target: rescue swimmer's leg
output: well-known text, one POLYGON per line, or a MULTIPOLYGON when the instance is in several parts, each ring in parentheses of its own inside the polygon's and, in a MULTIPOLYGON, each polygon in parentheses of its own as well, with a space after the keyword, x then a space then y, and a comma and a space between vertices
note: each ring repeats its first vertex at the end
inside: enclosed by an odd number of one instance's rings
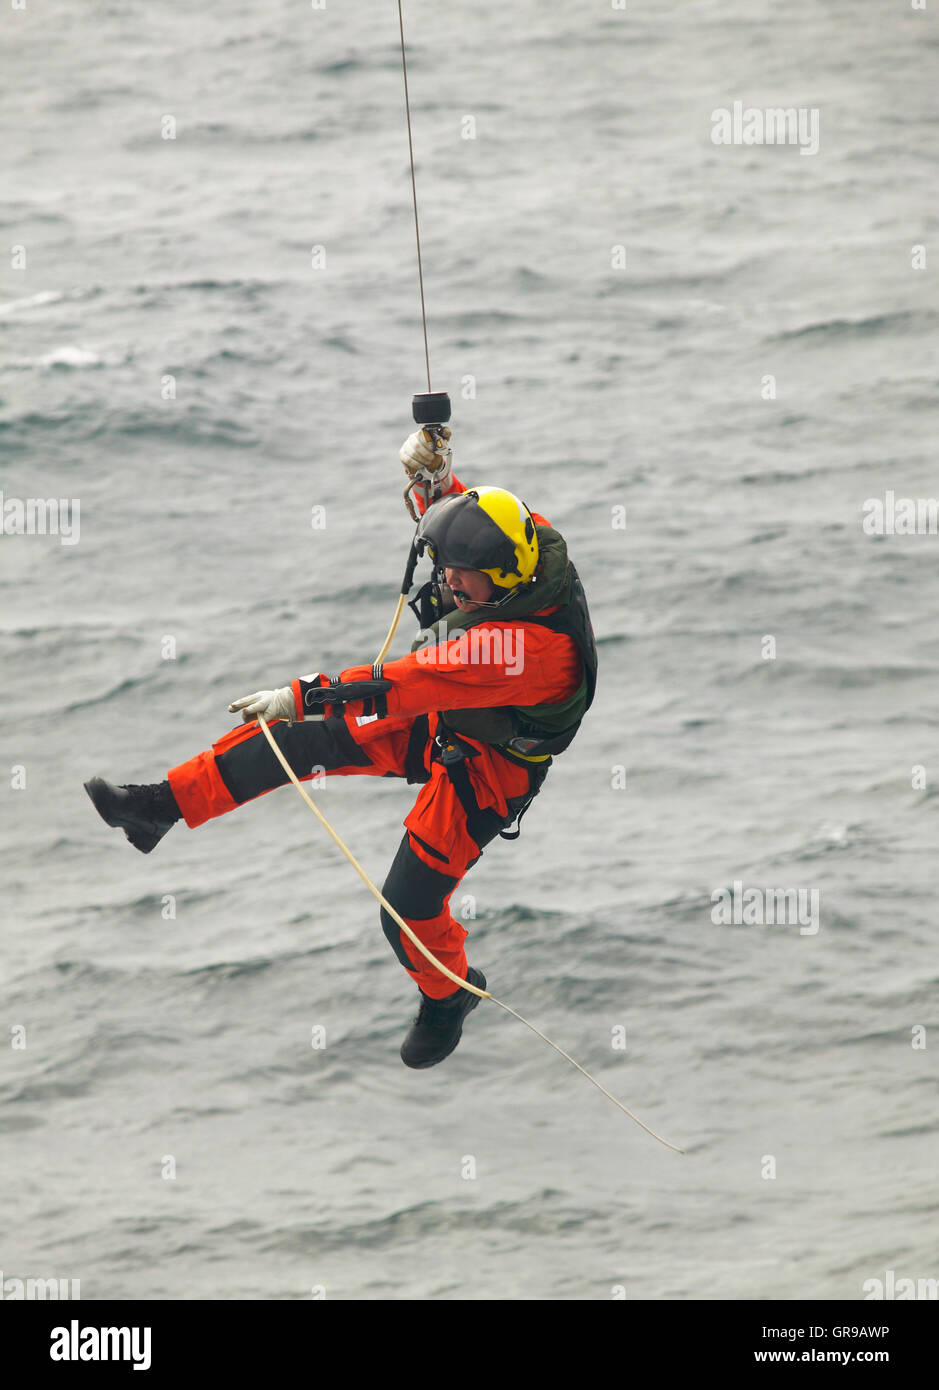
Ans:
MULTIPOLYGON (((116 786, 96 777, 84 785, 105 823, 125 830, 128 839, 143 852, 149 852, 179 818, 193 828, 289 781, 256 721, 231 730, 209 749, 170 770, 164 783, 116 786)), ((396 718, 359 725, 336 715, 324 721, 307 721, 291 725, 278 720, 270 725, 272 735, 301 781, 320 775, 406 775, 412 719, 396 718)))
MULTIPOLYGON (((288 777, 256 721, 231 731, 208 750, 171 769, 166 777, 188 826, 194 828, 288 782, 288 777)), ((307 780, 314 776, 363 772, 382 775, 387 766, 377 766, 352 738, 344 718, 336 716, 324 721, 313 721, 291 724, 279 720, 269 725, 272 736, 300 780, 307 780)))
MULTIPOLYGON (((480 774, 494 804, 469 818, 442 763, 433 763, 430 776, 405 823, 408 828, 383 886, 383 894, 428 949, 456 975, 486 989, 485 975, 468 964, 463 945, 468 933, 450 913, 450 898, 466 871, 479 860, 483 849, 506 823, 507 799, 527 789, 527 772, 503 761, 496 765, 495 754, 478 759, 480 774)), ((401 1048, 402 1059, 409 1067, 424 1068, 443 1060, 456 1048, 461 1036, 463 1019, 478 1003, 478 997, 456 985, 426 960, 383 907, 380 914, 384 932, 398 958, 421 992, 421 1008, 401 1048)))

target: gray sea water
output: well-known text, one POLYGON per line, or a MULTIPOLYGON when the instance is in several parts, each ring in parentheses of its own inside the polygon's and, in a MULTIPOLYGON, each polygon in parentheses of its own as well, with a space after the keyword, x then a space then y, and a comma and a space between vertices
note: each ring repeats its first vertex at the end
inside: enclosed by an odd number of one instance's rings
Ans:
MULTIPOLYGON (((935 83, 938 9, 869 0, 721 0, 559 4, 408 0, 405 11, 434 388, 451 391, 457 475, 511 487, 564 533, 590 599, 602 662, 597 704, 526 818, 520 842, 491 847, 454 897, 492 991, 546 1031, 684 1155, 657 1145, 521 1024, 483 1003, 445 1065, 412 1074, 397 1056, 417 995, 382 937, 374 901, 290 787, 192 832, 181 824, 146 858, 94 816, 82 780, 150 781, 221 736, 235 696, 374 657, 388 628, 410 536, 397 453, 424 377, 396 9, 383 4, 31 0, 0 20, 4 190, 0 266, 0 483, 5 499, 79 499, 80 536, 0 534, 2 902, 0 1267, 4 1277, 78 1277, 83 1298, 535 1300, 857 1298, 868 1279, 939 1277, 936 884, 937 535, 867 534, 865 501, 936 495, 935 83), (818 112, 818 146, 714 144, 712 111, 735 104, 818 112), (713 894, 733 885, 818 894, 818 927, 713 922, 713 894)), ((320 790, 319 803, 379 883, 395 850, 414 789, 359 777, 320 790)))

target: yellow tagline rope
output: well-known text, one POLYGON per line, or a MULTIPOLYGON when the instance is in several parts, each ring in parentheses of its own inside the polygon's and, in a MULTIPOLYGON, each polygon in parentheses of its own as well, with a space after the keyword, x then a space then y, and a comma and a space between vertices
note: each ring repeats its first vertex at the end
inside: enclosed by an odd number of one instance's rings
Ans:
POLYGON ((594 1077, 535 1026, 489 992, 478 988, 451 971, 430 952, 371 880, 354 856, 304 789, 274 738, 263 715, 257 715, 258 721, 273 752, 296 789, 337 846, 348 860, 373 895, 425 958, 437 969, 459 987, 484 999, 489 999, 521 1022, 575 1067, 617 1107, 651 1136, 676 1153, 684 1153, 683 1149, 664 1139, 643 1122, 599 1083, 594 1077))

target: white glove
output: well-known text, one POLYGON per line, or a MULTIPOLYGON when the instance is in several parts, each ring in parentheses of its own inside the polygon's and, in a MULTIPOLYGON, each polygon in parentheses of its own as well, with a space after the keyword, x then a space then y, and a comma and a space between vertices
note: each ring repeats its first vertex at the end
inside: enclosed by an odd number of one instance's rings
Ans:
POLYGON ((451 482, 451 430, 446 426, 437 426, 432 433, 427 429, 420 429, 410 435, 399 451, 399 457, 414 484, 430 484, 432 500, 448 490, 451 482))
POLYGON ((288 686, 277 690, 264 690, 236 700, 228 707, 231 713, 241 710, 244 722, 249 722, 262 714, 267 722, 279 719, 292 723, 296 721, 296 705, 292 688, 288 686))

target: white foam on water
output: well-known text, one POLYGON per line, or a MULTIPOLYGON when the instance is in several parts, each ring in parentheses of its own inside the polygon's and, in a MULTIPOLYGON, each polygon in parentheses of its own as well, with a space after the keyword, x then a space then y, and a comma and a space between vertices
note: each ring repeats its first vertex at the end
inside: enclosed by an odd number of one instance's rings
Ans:
POLYGON ((92 350, 69 344, 55 349, 50 352, 39 357, 29 364, 47 367, 64 366, 78 368, 88 366, 95 366, 101 364, 102 359, 92 350))
POLYGON ((43 291, 34 295, 0 304, 0 315, 11 315, 34 308, 61 301, 64 297, 64 293, 60 291, 43 291))

